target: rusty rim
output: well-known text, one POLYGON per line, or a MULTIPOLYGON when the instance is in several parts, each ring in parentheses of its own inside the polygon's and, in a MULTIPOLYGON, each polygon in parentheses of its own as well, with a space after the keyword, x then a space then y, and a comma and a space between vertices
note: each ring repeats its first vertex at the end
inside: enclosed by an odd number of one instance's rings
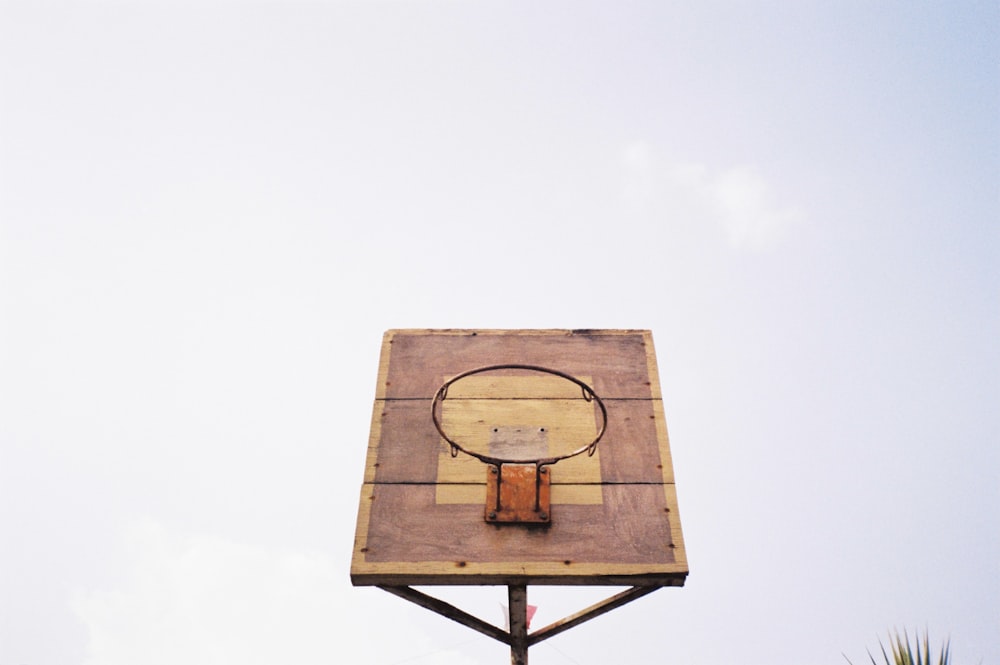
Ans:
POLYGON ((534 464, 539 467, 554 464, 559 461, 579 455, 585 452, 592 457, 607 428, 607 410, 602 400, 588 384, 569 374, 556 370, 535 365, 519 364, 502 364, 481 367, 463 372, 453 377, 440 386, 434 396, 431 409, 432 420, 439 433, 449 444, 452 457, 456 457, 460 451, 487 464, 534 464), (520 459, 504 459, 482 454, 469 450, 451 438, 444 430, 439 417, 440 406, 446 398, 450 386, 464 378, 477 374, 508 369, 525 370, 554 375, 576 384, 581 388, 583 399, 588 402, 596 402, 601 415, 601 424, 596 437, 588 443, 564 455, 542 458, 520 459))

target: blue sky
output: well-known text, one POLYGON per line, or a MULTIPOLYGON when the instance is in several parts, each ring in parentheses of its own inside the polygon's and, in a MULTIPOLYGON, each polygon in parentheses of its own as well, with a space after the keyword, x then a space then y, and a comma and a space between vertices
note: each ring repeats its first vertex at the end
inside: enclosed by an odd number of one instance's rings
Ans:
MULTIPOLYGON (((927 629, 963 662, 1000 662, 1000 385, 1000 8, 994 3, 647 3, 105 1, 0 4, 0 533, 0 664, 494 663, 506 659, 504 647, 376 589, 351 588, 348 569, 381 336, 388 327, 645 328, 656 342, 691 574, 686 588, 663 590, 532 649, 532 662, 824 663, 859 662, 889 629, 927 629)), ((542 623, 555 620, 591 601, 593 589, 528 590, 542 623)), ((503 589, 447 590, 457 602, 499 623, 503 589)))

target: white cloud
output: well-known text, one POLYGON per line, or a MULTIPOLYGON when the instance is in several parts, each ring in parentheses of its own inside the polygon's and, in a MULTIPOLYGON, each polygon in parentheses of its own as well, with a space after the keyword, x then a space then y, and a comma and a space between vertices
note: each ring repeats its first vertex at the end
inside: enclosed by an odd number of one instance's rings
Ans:
POLYGON ((722 173, 709 185, 710 199, 718 209, 732 247, 758 249, 769 247, 779 240, 789 224, 800 218, 800 213, 794 208, 778 207, 773 203, 768 183, 752 169, 743 167, 729 170, 722 173))
POLYGON ((332 557, 316 553, 270 550, 211 536, 173 534, 148 520, 135 526, 129 534, 131 567, 119 589, 78 591, 73 606, 88 632, 88 651, 85 665, 228 665, 301 665, 338 662, 355 663, 433 662, 451 665, 473 665, 474 661, 431 641, 426 635, 406 623, 414 610, 394 597, 369 608, 374 595, 348 585, 346 568, 336 566, 332 557))
POLYGON ((626 147, 622 155, 623 177, 621 195, 626 205, 662 216, 678 217, 713 223, 723 230, 730 246, 739 250, 760 250, 772 247, 782 238, 791 224, 801 218, 800 210, 775 200, 769 183, 752 167, 744 166, 714 171, 704 164, 678 161, 659 164, 652 149, 644 142, 635 142, 626 147))
POLYGON ((628 145, 622 155, 623 178, 622 185, 622 197, 627 204, 641 207, 647 204, 655 195, 654 171, 655 167, 652 152, 646 144, 639 142, 628 145))

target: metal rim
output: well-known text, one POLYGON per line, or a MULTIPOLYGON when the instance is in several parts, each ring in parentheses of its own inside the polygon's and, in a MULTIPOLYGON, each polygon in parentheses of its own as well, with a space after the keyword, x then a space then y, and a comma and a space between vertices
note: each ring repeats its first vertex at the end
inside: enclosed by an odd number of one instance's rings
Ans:
POLYGON ((607 428, 607 410, 602 400, 588 384, 569 374, 556 370, 540 366, 524 364, 502 364, 481 367, 463 372, 453 377, 440 386, 434 396, 431 409, 432 421, 440 434, 450 446, 452 457, 456 457, 460 451, 487 464, 534 464, 539 467, 554 464, 559 461, 579 455, 585 452, 592 457, 607 428), (584 401, 596 403, 601 414, 601 424, 596 437, 587 444, 564 455, 543 458, 521 459, 504 459, 478 453, 467 449, 450 437, 444 430, 439 418, 440 405, 446 398, 449 387, 464 378, 475 374, 509 369, 516 369, 533 371, 557 376, 580 386, 584 401))

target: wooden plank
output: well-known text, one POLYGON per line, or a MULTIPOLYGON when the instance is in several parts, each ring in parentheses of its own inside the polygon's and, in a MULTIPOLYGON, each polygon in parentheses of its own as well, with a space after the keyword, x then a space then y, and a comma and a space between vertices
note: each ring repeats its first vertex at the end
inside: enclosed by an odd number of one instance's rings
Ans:
POLYGON ((643 349, 645 353, 646 369, 646 375, 649 382, 649 387, 651 396, 656 399, 661 399, 662 397, 657 360, 651 331, 642 331, 643 345, 643 349))
MULTIPOLYGON (((585 401, 581 387, 575 383, 559 376, 521 369, 506 369, 471 375, 450 384, 445 401, 475 399, 503 400, 520 399, 553 399, 585 401)), ((576 378, 588 385, 594 380, 589 376, 577 376, 576 378)))
POLYGON ((494 565, 476 564, 455 574, 434 565, 404 563, 396 567, 367 567, 363 565, 352 569, 351 580, 354 586, 467 586, 523 584, 551 586, 621 586, 682 587, 688 570, 664 571, 652 571, 647 567, 613 564, 598 568, 592 567, 591 571, 568 574, 552 571, 543 566, 533 566, 528 569, 514 564, 502 564, 494 565))
POLYGON ((423 593, 407 586, 393 586, 379 585, 381 589, 412 602, 426 609, 430 610, 506 644, 510 644, 510 637, 508 633, 446 602, 423 593))
POLYGON ((380 357, 376 385, 376 399, 384 399, 386 395, 386 387, 389 382, 389 364, 392 347, 392 341, 398 331, 389 330, 384 332, 380 352, 380 357))
POLYGON ((527 595, 526 584, 515 584, 508 587, 508 610, 510 631, 511 665, 527 665, 528 658, 527 607, 527 595))
MULTIPOLYGON (((552 505, 557 506, 561 504, 598 505, 603 504, 603 487, 599 484, 552 484, 550 488, 552 505)), ((435 485, 435 503, 440 504, 461 504, 484 505, 487 497, 486 484, 482 483, 474 484, 440 483, 435 485)), ((477 470, 481 470, 483 465, 477 463, 477 470)))
POLYGON ((655 429, 655 436, 657 443, 658 459, 657 464, 662 474, 664 483, 674 483, 674 474, 665 414, 662 400, 655 400, 650 402, 653 411, 651 420, 655 429))
POLYGON ((665 510, 669 516, 670 538, 668 546, 672 549, 675 562, 686 570, 688 569, 688 564, 685 545, 682 531, 675 484, 668 484, 663 486, 663 490, 666 504, 665 510))
POLYGON ((538 630, 528 636, 528 644, 533 645, 545 639, 554 636, 626 604, 655 591, 659 587, 650 587, 633 587, 561 620, 538 630))
MULTIPOLYGON (((441 438, 430 418, 430 400, 385 400, 375 402, 365 477, 365 481, 430 483, 439 482, 483 482, 474 464, 463 455, 451 459, 449 447, 441 438), (441 467, 454 460, 456 465, 467 464, 466 469, 458 468, 451 474, 441 477, 441 467)), ((594 459, 584 455, 558 462, 552 482, 586 483, 596 480, 592 461, 600 465, 600 478, 607 482, 674 482, 662 405, 658 400, 606 400, 608 415, 607 431, 599 444, 594 459)), ((553 435, 567 446, 576 433, 563 428, 553 435)))
POLYGON ((614 513, 635 503, 654 503, 657 490, 662 503, 667 498, 661 486, 651 485, 645 491, 645 499, 632 497, 634 487, 605 487, 611 498, 602 506, 553 506, 553 525, 542 529, 488 525, 483 521, 482 505, 453 506, 445 513, 427 507, 433 500, 433 486, 364 485, 352 569, 354 584, 504 584, 511 580, 530 579, 532 584, 595 584, 680 585, 687 574, 686 560, 677 558, 677 546, 668 539, 680 532, 669 512, 639 514, 620 519, 614 513), (384 513, 373 523, 370 516, 377 509, 384 513), (374 524, 373 530, 360 526, 374 524))
POLYGON ((446 331, 395 330, 386 333, 382 357, 390 356, 388 371, 377 387, 376 398, 431 398, 445 380, 468 370, 488 365, 515 363, 549 367, 577 376, 593 376, 592 388, 603 398, 651 398, 653 381, 649 378, 646 345, 652 341, 649 331, 489 331, 446 331))
POLYGON ((673 563, 675 559, 671 541, 671 515, 662 485, 607 485, 603 487, 603 502, 599 505, 552 505, 552 525, 535 529, 487 524, 483 517, 484 505, 437 505, 434 485, 365 485, 362 503, 370 505, 366 560, 372 561, 448 561, 452 562, 521 561, 556 561, 567 566, 574 563, 615 561, 637 563, 673 563))
POLYGON ((445 401, 440 408, 441 425, 448 437, 469 451, 488 456, 496 456, 506 459, 533 459, 566 455, 592 443, 598 434, 601 419, 593 404, 579 399, 462 399, 445 401), (524 431, 524 436, 508 436, 509 440, 539 441, 542 445, 540 450, 535 446, 509 446, 502 450, 493 449, 498 439, 504 439, 503 432, 513 433, 524 431))
POLYGON ((366 459, 364 475, 364 482, 375 482, 377 469, 379 465, 378 458, 380 448, 389 451, 393 446, 381 446, 382 432, 382 422, 386 415, 383 402, 376 401, 374 405, 370 421, 370 431, 366 459))

